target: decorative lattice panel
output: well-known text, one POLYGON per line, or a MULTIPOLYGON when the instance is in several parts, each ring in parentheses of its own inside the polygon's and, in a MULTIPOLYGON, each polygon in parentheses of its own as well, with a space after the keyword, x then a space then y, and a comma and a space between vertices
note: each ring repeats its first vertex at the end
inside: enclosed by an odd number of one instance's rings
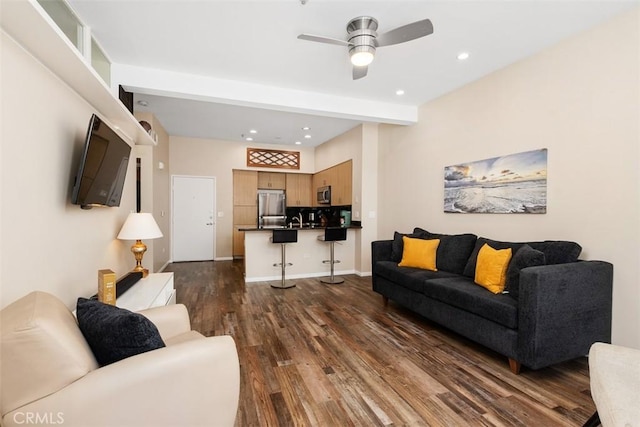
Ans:
POLYGON ((300 152, 294 151, 275 150, 254 148, 247 148, 247 167, 263 167, 289 169, 300 169, 300 152))

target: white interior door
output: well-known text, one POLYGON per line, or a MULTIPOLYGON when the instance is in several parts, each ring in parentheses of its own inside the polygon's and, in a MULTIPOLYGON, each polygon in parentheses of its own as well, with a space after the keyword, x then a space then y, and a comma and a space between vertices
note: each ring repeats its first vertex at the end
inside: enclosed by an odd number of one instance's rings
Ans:
POLYGON ((213 260, 215 256, 214 250, 215 234, 215 177, 198 177, 174 176, 172 180, 172 218, 173 222, 172 233, 172 258, 174 262, 185 261, 196 261, 213 260))

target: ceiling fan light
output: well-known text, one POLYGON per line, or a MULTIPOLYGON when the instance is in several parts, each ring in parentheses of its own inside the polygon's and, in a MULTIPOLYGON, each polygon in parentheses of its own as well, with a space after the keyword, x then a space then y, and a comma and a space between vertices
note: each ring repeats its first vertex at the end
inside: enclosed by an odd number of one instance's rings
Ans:
POLYGON ((373 61, 374 55, 371 51, 357 51, 355 50, 351 52, 351 63, 355 66, 367 66, 373 61))

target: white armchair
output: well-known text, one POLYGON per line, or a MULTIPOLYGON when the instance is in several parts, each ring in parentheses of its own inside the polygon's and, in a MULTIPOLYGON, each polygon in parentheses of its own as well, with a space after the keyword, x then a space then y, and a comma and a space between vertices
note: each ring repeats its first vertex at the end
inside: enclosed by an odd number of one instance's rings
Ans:
POLYGON ((584 426, 596 426, 600 424, 605 427, 611 427, 640 426, 640 350, 602 343, 594 343, 590 349, 589 354, 590 385, 592 397, 598 411, 584 426))
POLYGON ((4 427, 37 423, 73 426, 233 426, 238 406, 239 390, 239 362, 234 340, 228 336, 206 338, 197 332, 191 330, 187 310, 182 304, 145 310, 141 313, 155 324, 167 346, 163 348, 136 355, 103 367, 99 367, 72 314, 55 296, 41 292, 34 292, 6 307, 1 313, 0 372, 1 378, 0 413, 4 427))

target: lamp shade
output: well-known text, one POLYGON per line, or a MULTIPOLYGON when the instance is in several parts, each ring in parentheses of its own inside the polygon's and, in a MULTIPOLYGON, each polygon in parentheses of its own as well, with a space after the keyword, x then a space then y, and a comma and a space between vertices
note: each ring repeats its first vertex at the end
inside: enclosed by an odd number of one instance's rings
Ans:
POLYGON ((132 240, 153 239, 163 237, 163 235, 161 231, 153 217, 150 213, 130 213, 127 218, 116 239, 123 240, 132 240))

